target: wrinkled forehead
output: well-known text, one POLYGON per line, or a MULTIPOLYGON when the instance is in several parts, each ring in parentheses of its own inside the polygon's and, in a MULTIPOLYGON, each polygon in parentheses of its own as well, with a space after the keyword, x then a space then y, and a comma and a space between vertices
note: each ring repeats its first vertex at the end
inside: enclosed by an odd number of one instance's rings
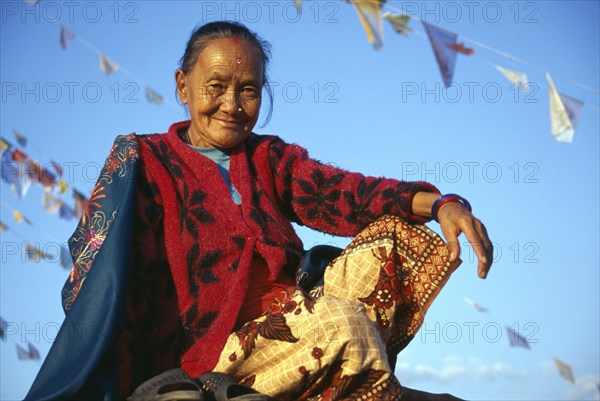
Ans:
POLYGON ((219 38, 211 40, 207 43, 198 56, 197 63, 207 63, 215 62, 236 64, 242 66, 258 68, 264 69, 264 62, 261 50, 259 49, 249 41, 237 38, 219 38))

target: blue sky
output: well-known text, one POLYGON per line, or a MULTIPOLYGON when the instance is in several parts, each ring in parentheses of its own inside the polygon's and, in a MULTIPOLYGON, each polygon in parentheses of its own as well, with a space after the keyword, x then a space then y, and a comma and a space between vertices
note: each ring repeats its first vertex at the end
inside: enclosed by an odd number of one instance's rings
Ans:
MULTIPOLYGON (((14 143, 13 130, 19 131, 30 140, 24 152, 44 165, 53 159, 65 165, 64 179, 74 188, 89 193, 116 134, 164 132, 172 122, 187 118, 175 98, 173 74, 193 26, 222 18, 242 21, 274 45, 270 76, 276 87, 272 122, 255 132, 275 134, 305 147, 319 160, 365 174, 434 182, 442 192, 457 192, 468 198, 496 245, 495 263, 487 280, 477 279, 475 259, 468 245, 463 247, 463 263, 429 311, 423 329, 399 357, 396 374, 405 385, 480 400, 598 400, 600 323, 599 232, 599 3, 595 1, 454 2, 390 1, 384 11, 405 10, 416 17, 458 34, 460 40, 477 51, 473 57, 458 55, 453 87, 445 90, 429 43, 418 20, 409 22, 414 31, 408 38, 396 34, 386 23, 384 47, 378 53, 369 45, 353 7, 341 1, 305 1, 302 15, 298 15, 291 1, 151 1, 61 2, 42 0, 34 7, 21 1, 0 2, 0 135, 14 143), (559 91, 586 102, 572 144, 558 143, 551 135, 545 72, 550 72, 559 91), (526 93, 516 91, 493 65, 527 73, 533 90, 526 93), (118 63, 122 68, 108 78, 100 71, 96 48, 118 63), (531 341, 531 350, 509 346, 505 325, 514 328, 531 341), (576 384, 561 379, 553 365, 554 356, 572 365, 576 384), (61 23, 78 36, 65 51, 59 47, 58 35, 61 23), (166 98, 163 105, 148 104, 143 94, 147 84, 166 98), (466 296, 489 308, 487 314, 476 311, 463 301, 466 296), (522 64, 475 44, 473 40, 528 62, 522 64)), ((34 185, 23 200, 17 199, 6 184, 1 183, 1 220, 12 229, 1 233, 0 315, 11 324, 11 334, 0 345, 0 400, 22 399, 42 364, 17 360, 15 344, 33 343, 45 357, 61 321, 60 290, 69 273, 54 260, 36 263, 23 259, 24 238, 55 254, 58 245, 65 243, 77 224, 43 212, 41 204, 42 188, 34 185), (13 222, 13 207, 33 221, 33 228, 13 222)), ((317 243, 347 244, 349 240, 299 230, 307 248, 317 243)), ((68 192, 62 198, 72 205, 68 192)))

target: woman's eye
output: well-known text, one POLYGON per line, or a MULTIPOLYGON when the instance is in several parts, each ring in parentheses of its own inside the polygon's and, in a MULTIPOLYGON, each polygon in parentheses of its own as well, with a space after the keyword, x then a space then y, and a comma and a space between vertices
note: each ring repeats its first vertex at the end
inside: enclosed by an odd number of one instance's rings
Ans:
POLYGON ((243 87, 242 94, 246 97, 251 98, 255 98, 259 97, 260 93, 259 92, 256 88, 250 87, 245 87, 244 89, 243 87))

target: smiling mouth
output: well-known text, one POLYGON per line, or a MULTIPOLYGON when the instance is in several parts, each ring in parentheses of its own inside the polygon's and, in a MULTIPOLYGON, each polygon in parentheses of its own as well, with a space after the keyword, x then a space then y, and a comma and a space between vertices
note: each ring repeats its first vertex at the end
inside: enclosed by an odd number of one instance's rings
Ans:
POLYGON ((244 125, 244 121, 229 120, 215 119, 219 124, 223 126, 228 127, 236 128, 244 125))

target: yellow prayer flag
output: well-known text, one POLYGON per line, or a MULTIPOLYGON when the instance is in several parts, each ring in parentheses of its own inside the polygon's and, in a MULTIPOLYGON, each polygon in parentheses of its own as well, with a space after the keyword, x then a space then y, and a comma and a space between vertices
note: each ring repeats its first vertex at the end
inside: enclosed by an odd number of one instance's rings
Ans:
POLYGON ((100 69, 108 76, 115 72, 119 69, 119 65, 104 55, 102 53, 100 56, 100 69))
POLYGON ((369 41, 376 50, 380 50, 383 46, 383 17, 381 11, 385 0, 351 0, 351 2, 354 6, 359 16, 362 25, 367 35, 369 41))
POLYGON ((412 29, 408 27, 408 23, 412 17, 407 14, 391 14, 387 12, 383 14, 383 18, 389 21, 390 24, 395 31, 396 32, 403 35, 403 36, 407 37, 412 30, 412 29))
POLYGON ((58 182, 59 191, 61 195, 64 194, 69 187, 69 184, 64 181, 61 179, 59 179, 58 182))
POLYGON ((30 220, 19 212, 20 211, 14 210, 13 214, 14 220, 18 223, 24 222, 29 225, 31 226, 32 224, 30 220))
POLYGON ((9 150, 12 148, 12 144, 3 138, 0 138, 0 155, 4 154, 4 152, 9 150))

